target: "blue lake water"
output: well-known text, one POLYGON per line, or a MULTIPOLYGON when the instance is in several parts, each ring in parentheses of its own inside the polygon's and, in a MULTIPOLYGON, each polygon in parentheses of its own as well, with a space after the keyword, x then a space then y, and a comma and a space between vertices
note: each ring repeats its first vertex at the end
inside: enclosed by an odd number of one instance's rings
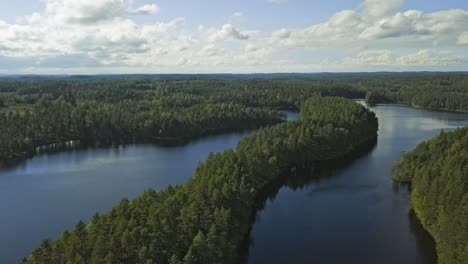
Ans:
MULTIPOLYGON (((235 148, 240 140, 255 130, 204 137, 182 146, 131 145, 103 148, 77 149, 51 154, 40 154, 11 168, 0 168, 0 245, 0 264, 17 263, 25 256, 45 238, 57 239, 65 229, 72 229, 79 220, 87 221, 97 212, 106 213, 124 197, 131 199, 141 194, 148 189, 160 190, 170 185, 182 185, 193 175, 198 164, 206 159, 210 152, 221 152, 225 150, 235 148)), ((288 121, 297 119, 298 113, 285 111, 288 121)))
MULTIPOLYGON (((380 124, 379 141, 372 152, 343 169, 320 181, 313 181, 303 188, 294 190, 286 186, 280 189, 275 199, 268 201, 253 227, 249 263, 431 263, 433 259, 433 244, 427 243, 425 233, 409 217, 408 192, 406 188, 394 188, 391 179, 391 165, 399 158, 401 151, 409 151, 420 142, 438 134, 441 129, 451 129, 468 124, 468 114, 434 112, 414 109, 402 106, 377 106, 372 108, 379 117, 380 124)), ((150 188, 159 190, 171 185, 183 184, 192 176, 199 162, 203 162, 210 152, 218 152, 235 147, 240 140, 252 131, 205 137, 183 146, 167 147, 152 145, 130 145, 111 148, 80 149, 51 154, 40 154, 14 167, 0 170, 0 263, 17 263, 45 238, 57 238, 64 229, 73 227, 79 219, 88 221, 95 212, 107 212, 124 197, 133 198, 150 188)), ((294 120, 299 116, 288 111, 288 120, 294 120)))
POLYGON ((429 111, 411 108, 399 105, 380 105, 371 108, 379 119, 379 136, 377 144, 371 152, 342 169, 333 172, 331 176, 309 182, 301 188, 282 187, 275 197, 266 202, 266 206, 258 214, 256 222, 252 228, 249 260, 249 264, 304 263, 339 264, 347 263, 366 264, 436 264, 436 258, 433 241, 421 227, 410 211, 408 188, 392 183, 392 165, 400 158, 402 151, 410 151, 419 143, 439 134, 442 129, 448 131, 468 124, 468 114, 429 111))

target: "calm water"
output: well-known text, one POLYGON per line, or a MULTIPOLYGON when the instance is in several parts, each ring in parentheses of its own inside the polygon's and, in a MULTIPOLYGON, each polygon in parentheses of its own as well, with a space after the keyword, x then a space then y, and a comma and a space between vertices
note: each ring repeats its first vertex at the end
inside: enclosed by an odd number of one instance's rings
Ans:
POLYGON ((328 177, 310 182, 305 187, 294 190, 286 186, 282 187, 274 198, 267 201, 265 208, 258 213, 257 220, 252 229, 249 264, 302 263, 341 264, 345 263, 358 264, 426 264, 437 263, 433 243, 410 212, 408 188, 393 184, 391 177, 391 165, 398 159, 403 151, 410 151, 419 143, 437 135, 443 129, 447 131, 462 126, 468 125, 468 114, 426 111, 400 106, 383 105, 370 108, 378 115, 380 128, 378 143, 370 153, 328 177))
MULTIPOLYGON (((431 112, 396 106, 379 106, 372 109, 379 115, 381 129, 378 145, 370 154, 337 173, 332 177, 311 183, 305 189, 293 191, 286 187, 282 188, 274 200, 267 203, 252 231, 254 243, 251 248, 250 263, 309 263, 313 261, 319 263, 353 263, 424 263, 424 256, 433 249, 433 245, 427 246, 419 226, 409 219, 408 193, 405 188, 392 189, 390 170, 391 165, 403 150, 410 150, 419 142, 435 135, 443 128, 454 128, 468 123, 468 116, 462 114, 431 112)), ((79 218, 88 221, 95 212, 107 212, 123 197, 134 198, 150 187, 159 190, 171 184, 182 184, 192 175, 198 163, 206 159, 210 152, 216 152, 235 147, 239 140, 251 132, 244 132, 208 137, 180 147, 165 147, 150 145, 130 145, 125 147, 78 150, 49 155, 39 155, 22 163, 16 168, 0 170, 0 263, 16 263, 45 238, 57 238, 65 228, 72 228, 79 218)), ((288 113, 289 120, 297 119, 297 114, 288 113)))
MULTIPOLYGON (((51 154, 42 154, 24 162, 13 168, 0 170, 0 264, 17 263, 45 238, 58 238, 65 229, 73 228, 79 219, 88 221, 95 212, 107 212, 124 197, 134 198, 150 188, 160 190, 170 185, 183 184, 192 176, 199 162, 204 161, 210 152, 220 152, 230 148, 235 148, 238 142, 253 131, 235 133, 206 137, 183 146, 173 147, 164 147, 153 145, 130 145, 113 148, 84 149, 51 154)), ((299 114, 285 111, 289 120, 295 120, 299 114)))

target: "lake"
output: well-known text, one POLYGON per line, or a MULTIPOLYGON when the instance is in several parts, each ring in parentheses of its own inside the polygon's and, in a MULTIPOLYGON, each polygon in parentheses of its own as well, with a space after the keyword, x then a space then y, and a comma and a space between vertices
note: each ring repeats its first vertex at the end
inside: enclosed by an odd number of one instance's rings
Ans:
MULTIPOLYGON (((254 131, 253 130, 205 137, 183 146, 169 147, 154 145, 130 145, 107 148, 77 149, 51 154, 41 154, 22 162, 14 167, 0 169, 0 210, 2 214, 0 218, 0 263, 17 263, 24 257, 45 238, 57 239, 65 229, 72 229, 79 219, 87 221, 97 212, 107 212, 123 198, 135 198, 149 188, 160 190, 170 185, 183 184, 193 175, 198 164, 206 159, 210 152, 220 152, 235 147, 242 138, 254 131)), ((299 114, 286 111, 288 121, 296 119, 299 114)))
MULTIPOLYGON (((394 186, 391 180, 391 166, 399 157, 401 152, 411 150, 420 142, 436 135, 443 129, 448 130, 468 124, 468 114, 435 112, 389 105, 372 107, 379 118, 380 128, 378 144, 370 153, 330 176, 319 181, 312 181, 302 188, 294 190, 286 186, 280 189, 275 198, 267 202, 265 208, 260 212, 252 230, 252 241, 249 258, 249 263, 430 263, 434 261, 434 245, 409 213, 408 188, 394 186)), ((218 152, 235 147, 240 140, 253 131, 235 133, 205 137, 183 146, 171 147, 152 145, 131 145, 109 148, 79 149, 50 154, 41 154, 25 161, 14 167, 0 170, 0 209, 2 213, 0 220, 0 263, 17 263, 45 238, 57 238, 65 228, 73 228, 79 219, 88 221, 95 212, 107 212, 124 197, 134 198, 149 188, 160 190, 170 185, 183 184, 192 176, 198 163, 205 160, 210 152, 218 152)), ((295 120, 298 115, 288 111, 288 120, 295 120)))
POLYGON ((371 152, 345 167, 335 171, 325 178, 310 181, 300 188, 282 187, 274 198, 268 200, 264 208, 258 213, 256 221, 252 228, 248 262, 252 264, 309 263, 338 264, 348 263, 411 264, 435 264, 437 260, 433 241, 429 235, 424 231, 410 210, 408 186, 395 184, 392 180, 392 166, 400 157, 402 152, 412 150, 418 143, 438 135, 442 129, 448 131, 468 124, 468 114, 430 111, 411 108, 399 105, 379 105, 371 108, 379 119, 379 136, 377 144, 371 152))

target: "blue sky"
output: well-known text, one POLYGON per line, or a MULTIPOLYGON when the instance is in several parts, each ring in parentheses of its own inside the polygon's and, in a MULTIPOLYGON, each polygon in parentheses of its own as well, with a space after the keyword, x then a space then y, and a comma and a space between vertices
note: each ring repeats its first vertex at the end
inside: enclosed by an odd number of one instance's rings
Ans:
POLYGON ((180 73, 237 72, 276 72, 361 71, 468 70, 468 1, 456 0, 434 1, 412 0, 331 0, 325 1, 279 0, 222 1, 142 0, 17 0, 0 3, 0 73, 180 73))

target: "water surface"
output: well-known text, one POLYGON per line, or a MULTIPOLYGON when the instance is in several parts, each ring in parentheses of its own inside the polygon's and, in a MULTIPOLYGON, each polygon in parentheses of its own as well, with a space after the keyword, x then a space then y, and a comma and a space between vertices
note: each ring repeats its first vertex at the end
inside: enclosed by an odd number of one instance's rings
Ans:
POLYGON ((429 111, 411 108, 399 105, 379 105, 371 108, 379 119, 379 136, 377 144, 371 152, 342 169, 336 171, 329 177, 311 181, 301 188, 282 187, 275 197, 266 202, 265 208, 258 213, 256 223, 252 226, 249 264, 302 263, 341 264, 345 263, 360 264, 436 264, 436 257, 433 241, 419 224, 410 210, 408 188, 393 183, 391 177, 392 164, 400 158, 402 151, 410 151, 419 143, 439 134, 442 129, 448 131, 468 124, 468 114, 429 111))
MULTIPOLYGON (((372 109, 377 113, 380 123, 380 137, 376 148, 368 155, 330 177, 310 183, 302 189, 294 191, 287 187, 281 189, 275 199, 267 203, 267 207, 261 212, 252 232, 254 243, 251 247, 250 263, 369 263, 430 263, 433 244, 427 245, 424 233, 416 221, 410 221, 408 194, 406 188, 393 188, 390 172, 391 164, 398 158, 401 151, 411 149, 418 143, 439 133, 440 129, 450 129, 467 124, 468 116, 463 114, 424 111, 398 106, 378 106, 372 109)), ((12 168, 0 170, 0 263, 16 263, 45 238, 57 238, 64 229, 73 227, 79 219, 88 221, 95 212, 107 212, 124 197, 134 198, 149 188, 160 190, 170 185, 183 184, 192 176, 198 163, 204 161, 210 152, 216 152, 235 147, 240 140, 252 131, 211 136, 177 147, 165 147, 153 145, 130 145, 111 148, 84 149, 51 154, 38 155, 12 168)), ((288 120, 294 120, 299 115, 288 112, 288 120)))
POLYGON ((170 185, 184 184, 193 174, 198 164, 206 159, 210 152, 219 152, 231 148, 235 148, 238 142, 252 131, 211 136, 192 142, 187 145, 174 147, 166 147, 154 145, 130 145, 117 147, 74 150, 52 154, 41 154, 21 163, 15 167, 7 169, 0 169, 0 257, 0 263, 17 263, 45 238, 58 238, 63 230, 73 228, 79 219, 88 221, 95 212, 107 212, 124 197, 134 198, 150 188, 160 190, 170 185))

